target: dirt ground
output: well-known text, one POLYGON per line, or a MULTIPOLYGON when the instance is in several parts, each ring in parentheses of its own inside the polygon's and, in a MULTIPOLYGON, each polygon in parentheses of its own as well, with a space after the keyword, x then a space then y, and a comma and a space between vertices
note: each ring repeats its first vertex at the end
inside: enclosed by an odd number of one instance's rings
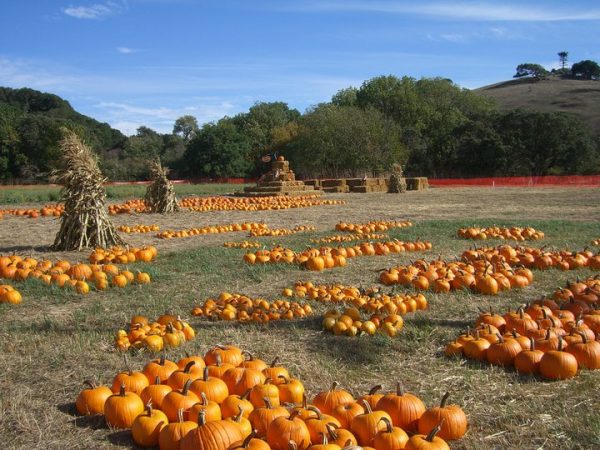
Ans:
MULTIPOLYGON (((546 187, 533 189, 517 188, 435 188, 424 191, 410 191, 405 194, 328 194, 323 198, 339 200, 344 200, 347 204, 282 210, 249 212, 239 211, 191 212, 185 210, 172 215, 148 214, 118 215, 113 217, 115 225, 158 224, 162 230, 171 229, 175 230, 244 221, 264 222, 272 228, 291 228, 300 224, 312 224, 320 231, 331 230, 333 226, 341 220, 350 220, 357 223, 373 220, 448 220, 452 219, 551 220, 600 221, 600 188, 552 188, 546 187)), ((82 259, 77 252, 70 254, 51 253, 46 250, 53 241, 59 226, 58 218, 46 218, 30 219, 7 215, 0 222, 0 254, 23 252, 48 258, 65 257, 71 260, 82 259)), ((188 248, 199 240, 204 245, 223 241, 223 235, 205 235, 200 239, 194 237, 181 239, 163 240, 153 237, 155 233, 123 235, 129 244, 135 246, 147 244, 150 239, 161 252, 175 251, 188 248)), ((231 240, 240 238, 240 233, 231 233, 231 240)))

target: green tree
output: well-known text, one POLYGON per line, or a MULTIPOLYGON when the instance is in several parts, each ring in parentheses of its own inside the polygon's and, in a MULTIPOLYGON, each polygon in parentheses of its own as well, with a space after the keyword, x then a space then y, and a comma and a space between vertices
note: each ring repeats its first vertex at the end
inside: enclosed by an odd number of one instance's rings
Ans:
POLYGON ((224 118, 218 122, 204 125, 188 145, 184 157, 188 168, 187 174, 192 177, 246 177, 252 169, 252 165, 248 158, 252 145, 248 136, 240 131, 232 119, 224 118))
POLYGON ((194 116, 190 115, 185 115, 178 118, 175 122, 173 130, 173 134, 179 136, 186 142, 188 142, 192 139, 199 129, 197 120, 194 116))
POLYGON ((566 51, 560 51, 562 52, 558 52, 557 54, 559 58, 559 62, 561 66, 561 70, 563 71, 566 69, 566 65, 568 57, 568 52, 566 51))
POLYGON ((399 126, 374 108, 342 107, 330 104, 323 104, 306 113, 302 118, 299 124, 298 136, 284 150, 296 171, 305 177, 323 177, 362 176, 366 174, 376 174, 389 171, 394 162, 405 163, 407 156, 406 149, 402 142, 402 134, 399 126))
POLYGON ((581 78, 591 80, 595 80, 600 79, 600 67, 597 62, 590 60, 584 60, 577 63, 573 64, 571 71, 573 76, 577 78, 581 78))
POLYGON ((331 103, 337 106, 356 106, 357 102, 357 97, 358 89, 352 87, 339 90, 331 99, 331 103))
POLYGON ((516 73, 513 77, 516 78, 526 77, 530 77, 538 79, 547 76, 549 73, 544 67, 538 64, 530 63, 525 63, 517 66, 516 73))

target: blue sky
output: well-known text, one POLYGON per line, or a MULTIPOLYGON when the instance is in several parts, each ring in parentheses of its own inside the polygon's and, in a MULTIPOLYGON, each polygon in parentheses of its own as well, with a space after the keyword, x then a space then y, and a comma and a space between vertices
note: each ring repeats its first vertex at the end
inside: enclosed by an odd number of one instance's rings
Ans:
POLYGON ((255 101, 283 101, 303 112, 309 106, 327 100, 342 87, 359 86, 365 80, 380 75, 450 78, 463 87, 472 88, 511 78, 518 63, 535 62, 550 68, 557 65, 557 51, 566 50, 572 63, 585 59, 600 60, 600 2, 580 0, 443 1, 361 0, 16 0, 4 0, 0 9, 0 86, 28 87, 57 94, 67 99, 78 110, 131 135, 142 124, 161 132, 171 132, 175 118, 191 113, 202 123, 247 110, 255 101))

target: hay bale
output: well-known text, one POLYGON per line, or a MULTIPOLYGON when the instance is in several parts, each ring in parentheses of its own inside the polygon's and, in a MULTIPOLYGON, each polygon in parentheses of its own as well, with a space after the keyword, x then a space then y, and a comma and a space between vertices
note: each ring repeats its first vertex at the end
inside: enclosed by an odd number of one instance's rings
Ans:
POLYGON ((428 188, 429 187, 428 182, 428 178, 426 177, 415 177, 411 178, 407 178, 406 180, 407 184, 407 189, 410 190, 423 190, 428 188))
POLYGON ((173 185, 168 178, 168 168, 164 168, 158 159, 151 163, 150 174, 151 183, 147 188, 145 196, 145 200, 146 206, 150 208, 151 212, 164 214, 165 213, 171 213, 179 210, 178 204, 173 185))
POLYGON ((61 251, 80 250, 84 248, 95 247, 107 248, 116 245, 125 245, 124 241, 118 234, 108 215, 105 205, 106 193, 103 184, 106 180, 99 169, 96 156, 79 138, 73 131, 62 128, 63 138, 60 143, 60 147, 63 152, 61 158, 62 167, 53 173, 53 178, 55 182, 63 185, 61 192, 61 200, 65 206, 61 219, 61 225, 51 249, 61 251))

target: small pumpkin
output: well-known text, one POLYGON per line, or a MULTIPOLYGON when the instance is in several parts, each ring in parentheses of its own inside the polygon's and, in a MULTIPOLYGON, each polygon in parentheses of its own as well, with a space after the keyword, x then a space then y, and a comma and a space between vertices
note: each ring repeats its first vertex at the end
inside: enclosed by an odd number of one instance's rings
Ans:
POLYGON ((107 424, 115 428, 127 429, 131 427, 136 417, 144 412, 144 405, 141 399, 136 393, 126 391, 124 383, 122 384, 117 394, 114 394, 107 398, 104 407, 104 414, 107 424))
POLYGON ((419 420, 418 427, 419 433, 424 434, 429 430, 435 428, 436 424, 441 424, 440 429, 437 435, 445 440, 456 440, 462 438, 467 431, 468 421, 464 411, 458 405, 453 405, 445 406, 450 393, 446 392, 442 398, 440 406, 427 409, 423 414, 419 420))
POLYGON ((158 445, 160 432, 164 426, 168 425, 168 419, 162 411, 155 409, 148 403, 144 413, 137 416, 133 423, 131 431, 134 442, 141 447, 153 447, 158 445))
POLYGON ((76 408, 79 414, 84 415, 103 414, 104 410, 104 405, 106 401, 113 393, 111 389, 106 386, 96 386, 92 381, 87 380, 83 382, 88 388, 82 390, 79 394, 76 400, 76 408))

